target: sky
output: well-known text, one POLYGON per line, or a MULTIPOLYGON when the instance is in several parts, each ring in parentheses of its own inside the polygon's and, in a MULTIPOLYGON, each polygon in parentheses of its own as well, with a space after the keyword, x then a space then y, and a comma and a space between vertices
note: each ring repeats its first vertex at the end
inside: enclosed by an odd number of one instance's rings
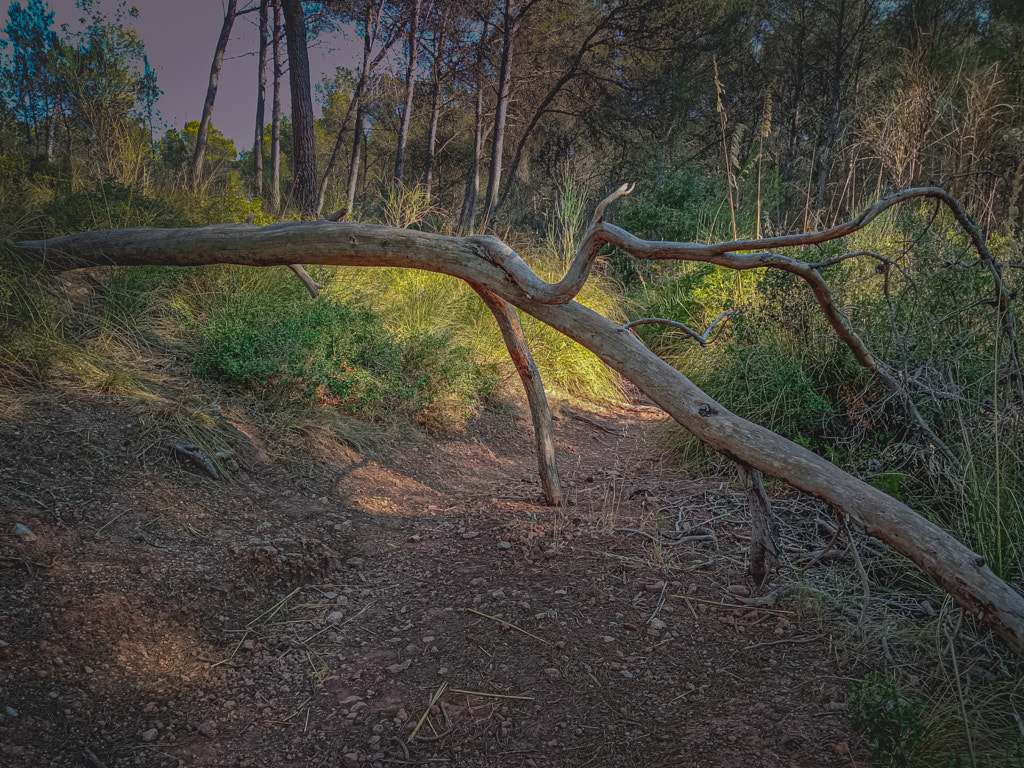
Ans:
MULTIPOLYGON (((188 120, 200 120, 213 56, 223 21, 225 5, 221 0, 129 0, 139 11, 138 19, 126 19, 126 25, 134 26, 145 43, 151 66, 156 70, 158 86, 163 92, 157 103, 159 115, 155 127, 159 136, 169 127, 181 128, 188 120)), ((213 126, 234 141, 237 150, 252 148, 254 134, 257 85, 258 11, 236 17, 221 73, 213 117, 213 126)), ((350 33, 347 38, 338 36, 325 43, 313 41, 310 50, 311 79, 314 85, 327 73, 334 73, 336 66, 357 67, 361 61, 361 42, 350 33)), ((54 26, 57 30, 65 22, 74 30, 79 28, 77 21, 81 15, 73 0, 47 0, 55 14, 54 26)), ((117 7, 117 0, 98 0, 97 5, 112 18, 117 7)), ((282 95, 282 109, 286 115, 291 109, 285 72, 282 95)), ((268 65, 266 121, 270 120, 271 71, 268 65)), ((253 0, 238 0, 239 10, 253 5, 253 0)), ((0 10, 0 28, 7 24, 6 10, 0 10)))

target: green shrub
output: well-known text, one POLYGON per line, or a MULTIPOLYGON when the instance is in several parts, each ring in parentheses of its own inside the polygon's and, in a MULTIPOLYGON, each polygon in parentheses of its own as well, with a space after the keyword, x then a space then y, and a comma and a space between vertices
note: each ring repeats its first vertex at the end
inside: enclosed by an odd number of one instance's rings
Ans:
POLYGON ((875 754, 886 766, 911 766, 915 764, 914 753, 926 731, 924 716, 927 709, 926 703, 919 699, 905 697, 898 686, 876 673, 854 687, 849 700, 849 710, 853 726, 868 739, 875 754))
POLYGON ((261 293, 237 293, 200 325, 197 370, 201 375, 214 375, 289 402, 299 401, 333 406, 374 419, 398 415, 416 418, 430 427, 459 429, 480 399, 490 393, 494 381, 470 360, 468 351, 454 343, 450 331, 423 331, 403 339, 396 338, 385 326, 377 311, 324 296, 313 302, 292 277, 294 284, 261 293))

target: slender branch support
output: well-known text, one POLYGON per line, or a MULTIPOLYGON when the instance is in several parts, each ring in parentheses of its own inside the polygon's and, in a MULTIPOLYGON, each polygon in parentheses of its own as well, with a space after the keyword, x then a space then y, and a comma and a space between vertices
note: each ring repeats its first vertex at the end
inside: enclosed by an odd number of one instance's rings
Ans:
POLYGON ((539 475, 546 502, 550 506, 563 506, 564 500, 556 464, 555 439, 552 413, 546 397, 541 376, 533 358, 514 307, 494 293, 481 285, 470 282, 492 313, 498 325, 508 351, 522 382, 527 398, 535 435, 539 475))
POLYGON ((752 520, 752 538, 749 554, 749 573, 756 585, 764 585, 772 568, 779 563, 779 551, 775 536, 777 526, 774 520, 769 499, 763 485, 761 472, 742 464, 738 464, 740 477, 744 485, 752 520))

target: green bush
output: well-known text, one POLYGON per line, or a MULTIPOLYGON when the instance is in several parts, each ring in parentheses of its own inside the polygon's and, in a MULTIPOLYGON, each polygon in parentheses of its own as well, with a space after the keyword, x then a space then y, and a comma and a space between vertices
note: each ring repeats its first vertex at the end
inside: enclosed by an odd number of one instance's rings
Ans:
POLYGON ((915 765, 914 754, 926 731, 924 716, 928 706, 921 699, 904 697, 898 686, 876 673, 854 687, 849 700, 849 710, 853 727, 863 733, 869 741, 874 752, 884 765, 901 767, 915 765))
POLYGON ((314 302, 300 292, 301 286, 271 292, 235 294, 224 306, 210 314, 200 326, 196 368, 201 375, 215 375, 233 384, 243 385, 288 402, 320 403, 374 419, 400 415, 416 418, 431 427, 443 429, 458 428, 472 412, 479 399, 488 395, 494 381, 469 359, 468 351, 453 343, 452 333, 424 331, 403 339, 395 338, 376 311, 324 296, 314 302))

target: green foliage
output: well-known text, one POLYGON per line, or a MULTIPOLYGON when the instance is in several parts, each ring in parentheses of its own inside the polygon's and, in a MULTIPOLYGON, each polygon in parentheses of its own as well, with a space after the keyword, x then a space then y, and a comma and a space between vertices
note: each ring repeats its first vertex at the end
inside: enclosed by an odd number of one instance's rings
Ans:
POLYGON ((899 687, 878 673, 867 678, 853 688, 849 702, 849 710, 853 726, 867 737, 876 756, 886 765, 900 768, 915 765, 914 754, 925 733, 925 713, 928 707, 923 700, 904 696, 899 687))
POLYGON ((171 227, 188 226, 191 222, 177 206, 170 202, 147 195, 136 188, 115 182, 108 181, 91 188, 71 191, 57 187, 52 200, 41 208, 34 228, 40 237, 50 237, 90 230, 139 226, 171 227))
MULTIPOLYGON (((193 320, 198 326, 197 371, 202 375, 214 375, 285 402, 318 403, 370 418, 413 417, 435 428, 458 428, 493 387, 492 381, 453 340, 450 332, 426 330, 400 340, 386 329, 380 316, 371 309, 325 297, 312 302, 292 275, 281 275, 279 279, 256 278, 245 291, 236 291, 198 325, 196 305, 191 307, 193 320)), ((226 282, 235 282, 239 277, 228 273, 226 282)))

